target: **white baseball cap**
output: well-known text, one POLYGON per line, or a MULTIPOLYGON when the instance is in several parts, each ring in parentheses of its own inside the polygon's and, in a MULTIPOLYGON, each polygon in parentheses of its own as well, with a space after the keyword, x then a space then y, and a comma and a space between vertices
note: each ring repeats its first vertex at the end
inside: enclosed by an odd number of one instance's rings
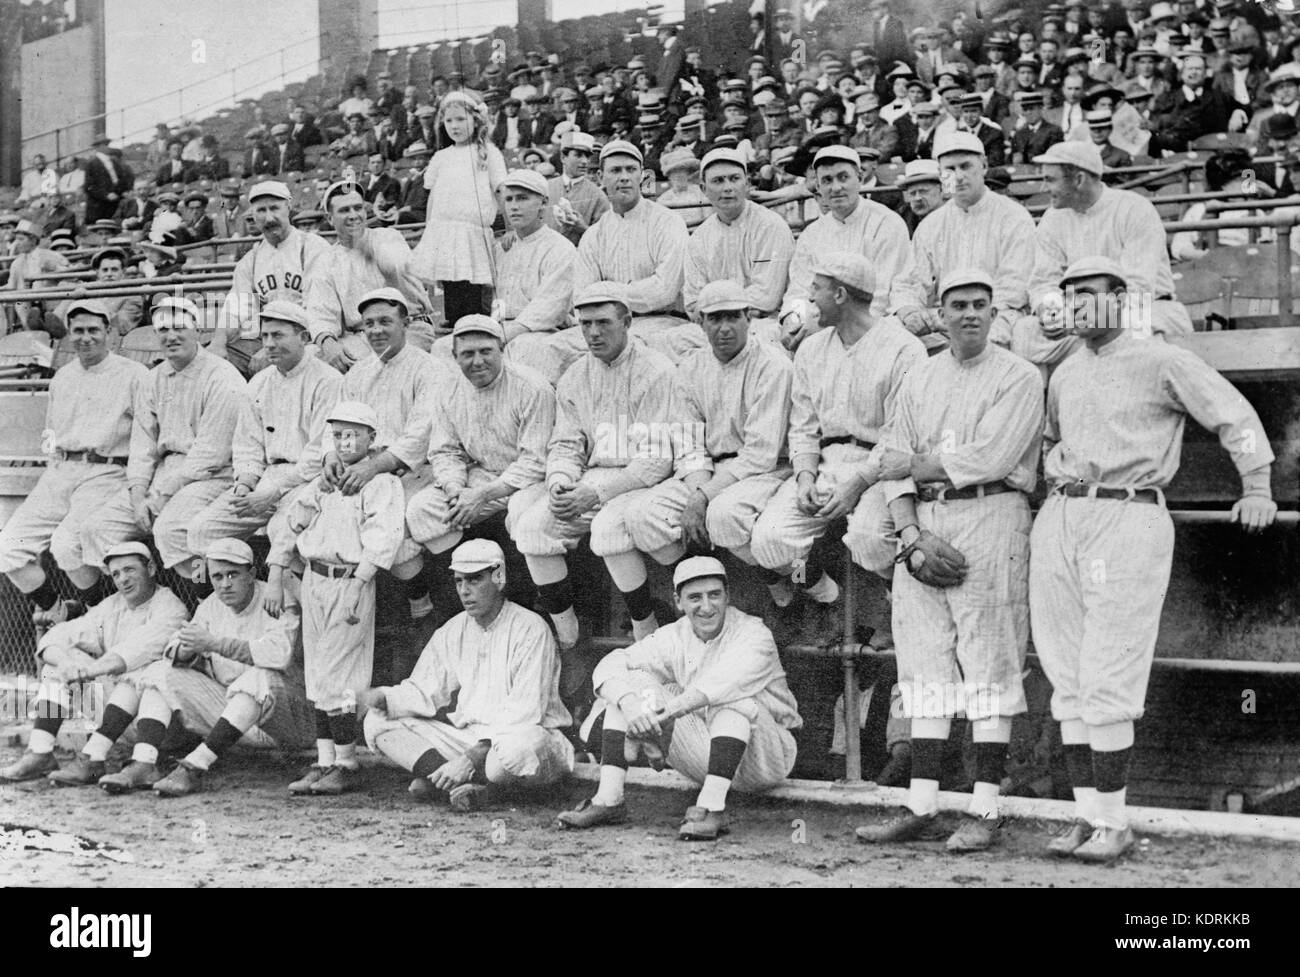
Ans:
POLYGON ((504 565, 505 559, 503 551, 497 543, 487 539, 472 539, 464 542, 453 551, 450 566, 451 571, 466 573, 476 573, 489 568, 504 565))
POLYGON ((260 197, 272 197, 288 201, 292 199, 291 192, 285 183, 278 181, 264 181, 256 184, 249 191, 248 198, 250 202, 260 197))
POLYGON ((708 577, 717 577, 726 580, 727 576, 725 568, 720 561, 712 557, 691 557, 681 561, 674 570, 673 577, 673 586, 675 591, 679 590, 685 583, 698 579, 708 577))
POLYGON ((510 171, 502 182, 504 187, 516 187, 539 195, 545 199, 548 195, 548 191, 546 178, 536 171, 529 169, 518 169, 510 171))
POLYGON ((972 133, 965 131, 955 131, 942 134, 935 142, 934 156, 937 160, 950 153, 969 153, 981 156, 985 156, 985 148, 982 142, 972 133))
POLYGON ((214 541, 210 544, 204 554, 206 560, 220 560, 224 562, 240 565, 251 566, 255 563, 252 548, 244 541, 232 538, 222 538, 214 541))
POLYGON ((378 421, 376 411, 369 405, 359 401, 343 401, 330 411, 326 419, 327 423, 333 422, 357 424, 369 427, 374 431, 378 431, 378 421))

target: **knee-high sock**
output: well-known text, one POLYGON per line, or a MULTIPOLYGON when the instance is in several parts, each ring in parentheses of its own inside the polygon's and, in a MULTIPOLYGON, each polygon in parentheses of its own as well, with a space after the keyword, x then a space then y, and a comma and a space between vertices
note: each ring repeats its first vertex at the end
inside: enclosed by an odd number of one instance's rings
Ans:
POLYGON ((1096 792, 1089 732, 1086 724, 1080 719, 1062 720, 1060 728, 1067 770, 1076 806, 1076 815, 1079 819, 1091 822, 1095 816, 1096 792))
POLYGON ((1096 792, 1096 805, 1094 825, 1120 829, 1127 828, 1126 789, 1129 763, 1134 739, 1134 724, 1130 721, 1089 727, 1096 792))
POLYGON ((77 589, 81 598, 85 600, 101 579, 101 572, 96 567, 84 566, 65 571, 69 579, 77 589))
POLYGON ((261 708, 251 695, 241 693, 229 700, 220 718, 204 741, 185 758, 184 762, 206 771, 223 754, 238 742, 247 731, 253 728, 260 714, 261 708))
POLYGON ((706 776, 697 800, 697 805, 711 811, 725 810, 727 794, 743 759, 751 733, 751 725, 748 719, 739 713, 727 708, 716 713, 709 725, 710 739, 710 752, 706 776))
POLYGON ((352 711, 343 711, 330 716, 330 727, 335 748, 336 762, 339 766, 353 767, 357 765, 355 754, 356 749, 357 729, 356 713, 352 711))
POLYGON ((317 766, 328 767, 334 764, 336 755, 329 713, 315 708, 314 713, 316 736, 316 744, 318 752, 317 766))
POLYGON ((558 643, 561 651, 573 647, 579 640, 579 623, 573 607, 573 592, 567 573, 567 564, 562 556, 538 556, 526 555, 525 559, 532 579, 538 590, 538 603, 542 610, 550 616, 556 628, 558 643))
POLYGON ((944 749, 951 730, 951 720, 940 718, 913 718, 911 722, 912 748, 912 769, 907 806, 914 814, 925 815, 935 813, 938 809, 938 797, 939 783, 942 773, 944 749))
POLYGON ((643 557, 638 551, 608 555, 604 559, 612 579, 622 596, 632 619, 634 636, 638 641, 655 630, 656 623, 654 617, 653 604, 647 582, 647 574, 643 557))
POLYGON ((971 724, 975 745, 977 772, 969 812, 977 817, 996 818, 999 812, 997 800, 1004 775, 1012 722, 1010 717, 998 717, 991 719, 976 720, 971 724))
POLYGON ((132 759, 137 762, 155 764, 158 758, 158 750, 162 743, 173 718, 173 711, 159 692, 154 689, 146 689, 141 695, 138 709, 136 726, 138 737, 137 743, 133 750, 132 759))
POLYGON ((627 772, 627 762, 625 751, 627 722, 617 705, 609 703, 603 715, 602 751, 598 790, 592 801, 605 806, 616 806, 624 802, 624 788, 627 772))
POLYGON ((89 760, 102 762, 106 757, 114 742, 125 732, 138 711, 141 695, 132 687, 124 682, 119 682, 115 687, 104 712, 100 725, 87 741, 83 751, 89 760))
POLYGON ((38 609, 43 611, 51 609, 59 599, 59 595, 38 562, 33 562, 6 574, 20 592, 29 597, 38 609))

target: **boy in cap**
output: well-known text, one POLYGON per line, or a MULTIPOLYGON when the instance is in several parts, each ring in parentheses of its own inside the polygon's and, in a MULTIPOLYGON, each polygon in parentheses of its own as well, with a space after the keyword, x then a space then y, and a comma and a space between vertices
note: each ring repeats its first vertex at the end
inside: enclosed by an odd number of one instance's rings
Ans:
MULTIPOLYGON (((337 794, 357 788, 364 780, 355 755, 357 735, 357 696, 370 685, 374 652, 375 574, 392 566, 405 532, 405 502, 401 480, 387 472, 375 475, 356 494, 346 495, 332 487, 323 473, 289 507, 285 529, 296 538, 296 551, 304 566, 301 597, 306 694, 315 709, 317 761, 303 777, 288 786, 292 794, 337 794)), ((365 460, 380 425, 375 410, 363 402, 339 403, 328 415, 334 451, 345 466, 365 460)), ((283 602, 283 573, 289 562, 289 547, 273 544, 267 590, 268 607, 275 613, 283 602)))
POLYGON ((585 231, 609 209, 609 202, 603 191, 589 178, 589 169, 595 150, 595 138, 589 133, 574 130, 564 133, 561 142, 561 172, 547 182, 547 193, 550 206, 546 213, 548 226, 552 226, 576 246, 585 231))
MULTIPOLYGON (((676 601, 683 617, 629 647, 611 652, 598 664, 592 681, 600 698, 600 781, 595 797, 556 817, 559 828, 582 829, 627 821, 623 794, 628 762, 643 751, 660 765, 665 757, 672 768, 702 786, 695 803, 687 809, 679 831, 680 840, 713 840, 728 830, 724 814, 729 791, 760 792, 778 785, 793 768, 797 749, 792 732, 803 725, 768 627, 759 619, 732 607, 725 568, 713 557, 693 557, 680 562, 672 575, 676 601)), ((583 733, 593 741, 596 735, 594 717, 583 733)))

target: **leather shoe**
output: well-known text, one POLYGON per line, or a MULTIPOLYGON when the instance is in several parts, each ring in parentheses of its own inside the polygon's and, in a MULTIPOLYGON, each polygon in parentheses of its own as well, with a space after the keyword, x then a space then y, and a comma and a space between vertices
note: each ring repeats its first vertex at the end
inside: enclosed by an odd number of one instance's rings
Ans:
POLYGON ((102 761, 92 761, 83 756, 78 756, 70 765, 62 767, 49 774, 48 779, 57 786, 88 786, 96 784, 106 773, 106 764, 102 761))
POLYGON ((154 785, 154 792, 162 797, 181 797, 197 792, 201 789, 203 775, 204 771, 183 761, 167 776, 154 785))
POLYGON ((984 851, 991 847, 996 841, 999 833, 1000 819, 980 817, 968 813, 963 815, 961 822, 956 831, 946 840, 946 850, 953 853, 964 853, 984 851))
POLYGON ((289 792, 294 795, 303 795, 311 793, 311 787, 323 777, 329 768, 314 763, 304 773, 301 777, 288 785, 289 792))
POLYGON ((347 767, 336 764, 328 769, 322 777, 310 786, 310 793, 314 796, 332 796, 355 790, 362 786, 365 781, 365 776, 360 767, 347 767))
POLYGON ((1135 838, 1130 828, 1120 829, 1102 826, 1095 829, 1089 839, 1072 852, 1072 857, 1084 861, 1094 863, 1107 863, 1114 862, 1134 845, 1135 838))
POLYGON ((1048 844, 1047 849, 1050 854, 1060 857, 1070 856, 1091 837, 1093 829, 1091 824, 1085 820, 1075 818, 1066 831, 1056 837, 1048 844))
POLYGON ((557 827, 564 829, 584 829, 607 824, 621 824, 627 821, 626 803, 610 806, 597 803, 593 800, 584 800, 573 810, 560 812, 555 819, 557 827))
POLYGON ((919 840, 933 840, 936 830, 939 826, 937 812, 926 815, 918 815, 905 808, 883 824, 863 826, 855 829, 855 834, 859 841, 870 844, 895 843, 919 840))
POLYGON ((691 806, 687 810, 681 823, 678 836, 679 840, 694 841, 712 841, 717 839, 720 835, 730 833, 726 824, 723 812, 711 811, 699 806, 691 806))
POLYGON ((482 810, 488 806, 490 789, 487 785, 468 783, 455 786, 448 794, 451 810, 460 813, 466 813, 482 810))
POLYGON ((34 753, 28 749, 17 761, 0 769, 0 781, 15 782, 31 781, 46 778, 50 773, 59 770, 58 762, 52 753, 34 753))
POLYGON ((114 795, 152 787, 162 778, 155 764, 132 761, 117 773, 105 775, 98 780, 99 786, 109 793, 114 795))

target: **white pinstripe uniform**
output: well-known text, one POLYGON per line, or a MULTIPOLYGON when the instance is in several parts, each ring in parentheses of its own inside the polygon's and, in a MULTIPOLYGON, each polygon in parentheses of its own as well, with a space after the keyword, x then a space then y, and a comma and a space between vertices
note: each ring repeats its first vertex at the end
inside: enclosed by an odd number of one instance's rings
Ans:
MULTIPOLYGON (((98 512, 111 499, 126 489, 126 473, 123 465, 58 459, 51 458, 37 483, 0 532, 0 572, 8 573, 33 563, 48 546, 58 566, 68 570, 101 564, 103 550, 96 545, 96 534, 90 531, 98 512)), ((86 371, 76 359, 58 371, 50 383, 46 426, 52 450, 68 452, 93 451, 106 458, 127 458, 135 403, 148 379, 148 371, 143 365, 110 353, 103 361, 86 371)))
POLYGON ((786 221, 761 205, 746 201, 739 216, 728 225, 714 212, 690 236, 684 266, 683 298, 686 310, 693 320, 699 321, 698 298, 701 289, 711 281, 732 280, 744 286, 747 299, 751 302, 750 335, 772 342, 780 342, 780 328, 777 317, 788 282, 789 267, 795 246, 794 237, 786 221))
MULTIPOLYGON (((276 491, 280 500, 278 508, 286 504, 293 491, 316 477, 320 470, 323 445, 318 433, 326 426, 325 415, 340 402, 343 377, 337 370, 315 356, 307 355, 287 374, 272 366, 255 373, 248 383, 248 398, 235 428, 232 446, 233 478, 260 491, 276 491)), ((268 523, 270 518, 242 516, 234 512, 234 494, 224 493, 191 521, 187 536, 189 554, 202 555, 216 539, 247 537, 268 523)))
POLYGON ((689 351, 706 345, 700 326, 670 314, 682 309, 683 265, 690 235, 681 217, 654 201, 641 199, 632 209, 621 215, 610 209, 582 236, 574 269, 573 291, 576 296, 595 282, 606 281, 622 284, 633 316, 632 333, 675 363, 689 351))
MULTIPOLYGON (((1140 719, 1172 561, 1174 529, 1164 505, 1114 499, 1070 498, 1052 493, 1040 511, 1033 526, 1030 601, 1035 646, 1054 691, 1051 709, 1056 720, 1082 719, 1089 727, 1140 719)), ((1162 342, 1144 342, 1126 332, 1095 352, 1085 347, 1056 369, 1048 389, 1045 474, 1050 485, 1079 482, 1120 489, 1165 489, 1178 470, 1186 417, 1215 432, 1242 475, 1272 463, 1274 456, 1254 408, 1217 372, 1192 353, 1162 342)))
POLYGON ((627 514, 648 499, 649 489, 669 476, 673 465, 671 436, 673 369, 670 360, 631 337, 623 351, 610 365, 588 353, 567 371, 557 388, 557 421, 548 448, 546 481, 512 495, 509 505, 517 548, 525 556, 561 556, 590 531, 592 552, 599 556, 630 552, 636 548, 627 530, 627 514), (549 511, 549 485, 562 483, 587 484, 600 496, 600 506, 573 520, 559 520, 549 511))
MULTIPOLYGON (((1134 192, 1104 186, 1097 202, 1083 215, 1070 208, 1049 209, 1040 220, 1036 230, 1036 258, 1029 284, 1029 308, 1036 309, 1045 295, 1056 290, 1066 269, 1078 259, 1100 255, 1113 259, 1126 273, 1128 293, 1149 301, 1150 323, 1141 325, 1140 332, 1180 335, 1192 333, 1192 324, 1185 307, 1174 299, 1174 285, 1166 244, 1166 235, 1159 214, 1149 199, 1134 192)), ((1030 314, 1018 319, 1013 330, 1011 350, 1035 363, 1052 367, 1079 348, 1083 341, 1074 335, 1051 341, 1043 336, 1038 315, 1030 314)))
MULTIPOLYGON (((499 482, 512 489, 511 495, 488 504, 483 511, 490 515, 506 510, 512 496, 542 483, 546 472, 546 456, 555 421, 555 394, 547 381, 529 368, 507 361, 496 379, 485 388, 478 388, 462 375, 456 383, 434 392, 430 412, 428 458, 433 482, 411 497, 407 507, 407 525, 411 538, 434 553, 442 553, 459 543, 464 533, 449 526, 448 491, 454 487, 476 489, 499 482)), ((512 531, 513 517, 507 516, 507 531, 512 531)))
POLYGON ((698 350, 688 356, 676 370, 677 398, 685 424, 682 453, 676 464, 676 476, 653 488, 648 499, 628 514, 628 530, 639 551, 656 554, 681 541, 680 516, 692 493, 682 479, 693 471, 713 473, 701 489, 707 498, 706 528, 713 543, 737 553, 745 562, 754 562, 749 546, 755 521, 791 471, 785 460, 785 433, 788 427, 793 369, 784 352, 751 335, 747 346, 727 363, 720 363, 711 349, 698 350), (703 429, 702 441, 693 431, 703 429))
POLYGON ((1028 304, 1028 284, 1036 254, 1034 221, 1024 206, 987 188, 981 198, 970 208, 961 208, 955 199, 948 201, 919 224, 912 240, 916 281, 926 298, 928 308, 939 306, 938 284, 947 272, 974 267, 985 271, 994 279, 993 306, 997 311, 988 340, 1004 347, 1010 346, 1012 328, 1028 304))
POLYGON ((592 682, 603 702, 616 706, 629 693, 638 695, 644 703, 657 698, 659 707, 684 692, 699 692, 707 699, 703 708, 675 719, 667 760, 673 769, 697 783, 703 783, 708 770, 712 722, 719 713, 732 710, 750 722, 750 738, 731 786, 742 792, 760 792, 779 785, 794 767, 797 748, 792 732, 803 726, 796 701, 788 686, 772 635, 760 619, 728 606, 721 633, 706 643, 697 638, 688 618, 683 617, 628 647, 610 653, 595 667, 592 682))
MULTIPOLYGON (((202 349, 180 373, 165 361, 151 370, 135 408, 127 475, 127 484, 146 488, 151 498, 167 499, 153 525, 154 541, 164 565, 170 568, 188 558, 188 528, 200 512, 232 486, 232 441, 237 420, 246 403, 247 386, 235 367, 202 349)), ((123 487, 93 518, 94 545, 100 554, 117 543, 147 536, 135 521, 128 489, 123 487)))
MULTIPOLYGON (((815 472, 817 490, 824 492, 866 465, 871 448, 853 443, 822 444, 823 439, 854 438, 873 446, 879 439, 906 374, 926 361, 925 347, 894 318, 883 318, 847 350, 835 329, 823 329, 804 340, 795 355, 788 451, 795 471, 807 470, 815 472)), ((755 524, 751 545, 756 562, 767 569, 788 573, 795 561, 806 561, 814 542, 826 531, 827 519, 805 514, 798 508, 796 480, 785 480, 755 524)), ((883 525, 888 517, 883 488, 879 482, 864 492, 852 516, 871 526, 883 525)), ((864 538, 857 543, 863 565, 882 568, 892 565, 893 548, 882 539, 876 541, 877 556, 865 556, 871 540, 864 538)))
POLYGON ((434 633, 410 677, 397 686, 384 687, 387 710, 372 709, 365 717, 364 732, 370 747, 409 771, 422 754, 432 748, 447 760, 460 756, 481 740, 491 741, 483 771, 490 783, 539 786, 555 782, 574 770, 574 750, 561 730, 573 722, 559 695, 559 662, 555 641, 543 618, 508 600, 486 629, 463 611, 434 633), (456 696, 456 709, 441 720, 435 718, 456 696))
MULTIPOLYGON (((969 562, 964 582, 949 588, 929 587, 902 570, 894 575, 892 621, 905 714, 916 719, 918 703, 924 718, 950 718, 962 712, 972 720, 1023 713, 1026 707, 1021 676, 1028 638, 1029 507, 1027 497, 1035 482, 1043 419, 1042 379, 1037 369, 1010 352, 990 343, 983 352, 963 362, 947 350, 926 361, 907 378, 881 446, 908 453, 939 454, 955 490, 1002 481, 1016 491, 952 501, 917 501, 917 523, 957 548, 969 562)), ((918 491, 911 478, 883 483, 889 500, 918 491)))
POLYGON ((278 246, 272 244, 264 237, 238 261, 234 271, 231 288, 223 304, 222 313, 225 328, 239 328, 239 339, 257 341, 260 337, 260 310, 269 301, 284 298, 303 305, 313 279, 318 274, 331 251, 331 244, 317 234, 307 234, 296 228, 290 228, 278 246))

